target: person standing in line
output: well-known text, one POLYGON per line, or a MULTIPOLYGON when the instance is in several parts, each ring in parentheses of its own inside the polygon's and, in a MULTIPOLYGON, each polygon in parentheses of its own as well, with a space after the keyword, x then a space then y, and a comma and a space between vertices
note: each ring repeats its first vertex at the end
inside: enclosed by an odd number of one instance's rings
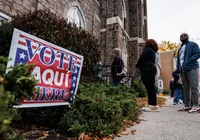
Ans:
POLYGON ((114 86, 116 86, 120 84, 121 80, 121 78, 117 75, 122 72, 124 68, 124 62, 121 56, 120 55, 121 53, 121 49, 119 48, 115 48, 113 51, 114 55, 115 55, 111 66, 111 70, 112 80, 113 80, 112 82, 114 86))
POLYGON ((177 105, 179 103, 182 103, 180 104, 184 103, 183 97, 182 93, 183 95, 182 88, 182 84, 181 80, 180 75, 177 71, 174 71, 172 74, 174 78, 173 84, 174 92, 174 96, 173 105, 177 105), (179 101, 179 99, 181 99, 180 102, 179 101))
POLYGON ((159 106, 157 106, 157 94, 155 83, 155 78, 157 71, 155 64, 156 54, 156 53, 158 50, 158 45, 156 41, 152 39, 147 39, 145 47, 136 65, 136 71, 140 73, 141 75, 141 79, 147 91, 148 97, 148 105, 145 107, 141 109, 144 111, 159 111, 159 106))
POLYGON ((99 61, 98 61, 96 66, 97 74, 97 81, 101 83, 102 81, 103 67, 103 65, 100 58, 99 61))
POLYGON ((189 41, 189 37, 187 33, 182 33, 180 36, 180 40, 182 43, 180 49, 178 50, 177 63, 177 71, 180 73, 182 81, 183 90, 184 96, 185 106, 179 109, 178 110, 178 111, 189 110, 189 112, 197 111, 199 108, 199 89, 198 91, 199 83, 198 79, 199 71, 199 65, 197 60, 200 58, 200 51, 199 47, 195 42, 189 41), (193 99, 193 104, 192 102, 193 106, 191 106, 191 99, 193 99))

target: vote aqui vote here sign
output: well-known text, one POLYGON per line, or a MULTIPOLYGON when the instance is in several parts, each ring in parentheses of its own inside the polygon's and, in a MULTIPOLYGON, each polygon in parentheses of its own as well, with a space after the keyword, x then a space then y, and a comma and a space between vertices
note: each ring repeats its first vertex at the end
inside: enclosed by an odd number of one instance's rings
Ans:
POLYGON ((10 60, 7 65, 7 68, 14 66, 18 64, 22 64, 26 63, 35 65, 33 70, 32 75, 39 81, 36 87, 37 91, 33 97, 28 98, 21 101, 21 105, 18 107, 40 107, 45 106, 66 105, 72 103, 77 90, 83 63, 83 56, 80 55, 55 45, 44 40, 24 32, 17 29, 14 29, 10 50, 9 55, 10 60))

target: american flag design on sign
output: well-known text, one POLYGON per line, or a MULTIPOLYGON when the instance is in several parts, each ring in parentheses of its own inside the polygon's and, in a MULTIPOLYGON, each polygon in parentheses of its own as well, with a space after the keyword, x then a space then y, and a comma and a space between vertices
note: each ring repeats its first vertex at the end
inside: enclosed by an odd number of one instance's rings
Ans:
POLYGON ((37 91, 34 97, 31 97, 27 99, 22 100, 21 105, 27 107, 42 106, 61 105, 68 104, 72 103, 77 90, 80 77, 80 74, 83 62, 83 56, 77 54, 45 41, 16 29, 15 28, 13 35, 10 52, 9 57, 13 61, 8 63, 7 67, 13 66, 19 64, 24 64, 26 63, 35 65, 32 74, 39 81, 36 87, 37 91))

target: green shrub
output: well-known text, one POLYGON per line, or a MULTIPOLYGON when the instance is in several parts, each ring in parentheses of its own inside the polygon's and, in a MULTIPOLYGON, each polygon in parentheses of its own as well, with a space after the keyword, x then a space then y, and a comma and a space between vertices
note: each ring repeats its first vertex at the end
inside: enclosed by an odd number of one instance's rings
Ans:
POLYGON ((137 97, 146 97, 147 96, 147 92, 146 89, 141 80, 135 80, 133 83, 133 89, 138 93, 137 97))
POLYGON ((1 111, 0 120, 0 134, 6 131, 13 118, 16 114, 16 109, 10 108, 8 108, 9 103, 12 101, 13 101, 13 99, 10 93, 9 92, 5 92, 2 87, 1 85, 0 90, 0 113, 1 111))
POLYGON ((27 70, 28 66, 26 65, 18 65, 12 68, 9 72, 5 73, 6 67, 7 59, 2 56, 0 56, 0 113, 1 111, 0 120, 0 138, 3 137, 10 140, 13 139, 17 139, 19 138, 13 130, 8 127, 11 123, 13 119, 17 117, 17 109, 13 108, 12 109, 12 105, 16 104, 17 100, 15 99, 21 99, 27 97, 33 93, 33 90, 36 85, 36 81, 30 74, 31 69, 27 70))
POLYGON ((100 137, 111 134, 116 133, 121 129, 123 120, 125 119, 130 120, 136 120, 138 116, 137 114, 138 110, 136 104, 136 92, 132 89, 125 86, 114 86, 103 84, 93 83, 91 84, 80 84, 76 97, 75 102, 70 106, 63 106, 43 108, 20 109, 21 115, 21 123, 23 122, 30 125, 35 124, 39 126, 44 126, 52 128, 58 128, 68 134, 68 135, 75 136, 83 132, 88 132, 86 133, 96 135, 100 137))
POLYGON ((4 75, 4 81, 5 79, 4 86, 4 87, 6 91, 10 91, 10 93, 14 96, 15 100, 15 104, 18 104, 21 100, 22 99, 26 97, 31 97, 33 94, 34 89, 37 84, 37 80, 32 76, 31 75, 32 67, 27 65, 17 65, 13 67, 4 75))
POLYGON ((100 84, 85 84, 79 86, 79 91, 77 97, 76 95, 75 103, 66 111, 65 115, 61 118, 60 123, 60 129, 65 130, 70 134, 75 135, 79 134, 82 132, 87 132, 87 133, 99 136, 103 136, 111 134, 116 133, 121 129, 123 120, 126 119, 137 120, 137 111, 136 102, 135 91, 128 88, 124 86, 115 86, 100 84))

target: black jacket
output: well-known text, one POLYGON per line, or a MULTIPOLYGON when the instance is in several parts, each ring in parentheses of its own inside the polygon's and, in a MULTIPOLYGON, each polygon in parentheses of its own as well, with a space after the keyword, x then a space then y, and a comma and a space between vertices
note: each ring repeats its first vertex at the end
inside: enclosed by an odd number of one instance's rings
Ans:
POLYGON ((174 79, 174 83, 173 84, 174 88, 182 88, 182 85, 179 80, 179 77, 175 77, 174 79))
POLYGON ((151 48, 149 47, 145 47, 147 48, 144 48, 143 52, 140 57, 136 65, 136 68, 139 68, 139 70, 141 73, 150 72, 149 70, 153 68, 155 68, 155 63, 156 55, 155 51, 151 48))
POLYGON ((124 67, 124 63, 121 57, 119 56, 115 56, 113 61, 112 64, 111 72, 112 76, 116 76, 118 74, 116 73, 121 73, 124 67))

